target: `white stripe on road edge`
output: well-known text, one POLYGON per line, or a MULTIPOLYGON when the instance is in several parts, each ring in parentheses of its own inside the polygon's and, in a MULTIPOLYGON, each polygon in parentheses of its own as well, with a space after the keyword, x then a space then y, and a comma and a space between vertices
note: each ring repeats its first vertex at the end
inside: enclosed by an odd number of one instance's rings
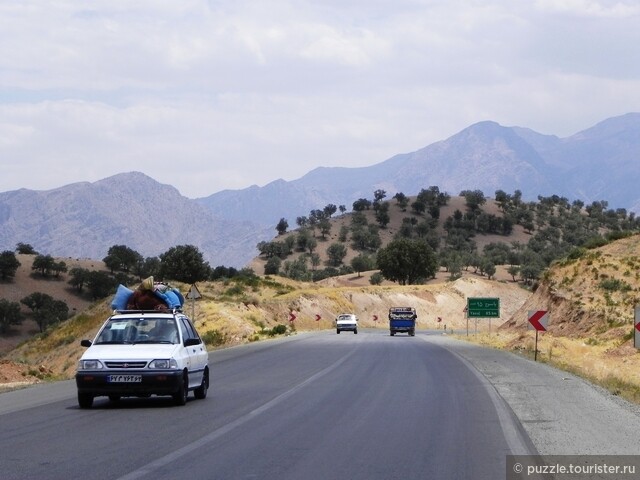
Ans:
POLYGON ((272 408, 285 400, 289 397, 309 384, 315 381, 334 370, 353 354, 355 350, 352 351, 331 365, 313 375, 304 381, 241 417, 213 431, 207 435, 179 449, 119 478, 118 480, 131 480, 138 479, 150 474, 159 469, 205 445, 219 438, 240 426, 246 423, 256 416, 272 408))
MULTIPOLYGON (((512 455, 538 455, 537 450, 529 438, 517 417, 507 402, 500 394, 492 383, 473 364, 461 354, 442 344, 430 343, 443 348, 453 354, 463 362, 472 373, 476 376, 487 392, 494 406, 505 439, 512 455)), ((419 337, 429 343, 428 337, 419 337)))

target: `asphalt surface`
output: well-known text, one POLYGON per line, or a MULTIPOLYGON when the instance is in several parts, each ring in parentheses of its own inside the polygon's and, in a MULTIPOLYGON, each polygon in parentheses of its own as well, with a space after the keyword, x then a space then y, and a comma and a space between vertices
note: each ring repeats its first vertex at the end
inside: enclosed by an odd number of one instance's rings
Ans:
POLYGON ((91 410, 78 409, 74 382, 61 382, 0 394, 0 437, 1 479, 184 479, 415 479, 430 478, 489 479, 504 478, 506 455, 542 453, 608 453, 598 446, 620 453, 638 454, 640 416, 630 406, 566 374, 504 352, 485 349, 429 332, 418 332, 415 337, 400 335, 391 337, 384 330, 368 330, 355 334, 326 331, 211 352, 212 386, 205 401, 190 397, 186 407, 174 407, 170 398, 124 399, 115 404, 99 397, 91 410), (617 421, 603 431, 598 422, 586 428, 585 417, 603 417, 603 408, 617 421), (575 432, 585 432, 593 437, 589 443, 566 445, 575 432), (564 404, 563 395, 573 404, 564 404))

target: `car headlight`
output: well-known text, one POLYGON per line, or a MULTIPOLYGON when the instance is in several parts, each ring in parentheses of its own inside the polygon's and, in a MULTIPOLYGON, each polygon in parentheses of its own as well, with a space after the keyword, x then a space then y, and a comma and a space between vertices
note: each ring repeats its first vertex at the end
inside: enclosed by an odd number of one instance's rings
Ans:
POLYGON ((98 360, 85 360, 81 359, 78 363, 78 370, 96 370, 103 369, 104 367, 102 363, 98 360))
POLYGON ((178 369, 177 360, 173 359, 157 359, 153 360, 149 363, 148 368, 153 369, 178 369))

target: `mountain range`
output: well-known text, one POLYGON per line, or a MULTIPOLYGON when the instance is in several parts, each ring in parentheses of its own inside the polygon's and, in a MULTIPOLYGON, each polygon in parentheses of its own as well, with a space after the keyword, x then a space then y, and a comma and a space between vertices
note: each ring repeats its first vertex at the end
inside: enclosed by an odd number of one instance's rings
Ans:
POLYGON ((413 196, 423 189, 433 185, 454 196, 463 190, 480 190, 492 197, 498 189, 512 194, 518 188, 526 199, 536 199, 538 195, 558 194, 572 200, 579 199, 589 203, 606 199, 611 207, 640 212, 640 195, 635 182, 640 179, 640 113, 631 113, 602 121, 593 127, 566 138, 541 134, 525 128, 504 126, 488 121, 477 123, 448 138, 411 153, 400 154, 378 164, 361 168, 320 167, 293 181, 277 180, 262 187, 254 186, 240 190, 226 190, 196 200, 228 219, 276 222, 282 217, 291 219, 331 203, 348 207, 359 198, 371 198, 376 189, 385 190, 389 198, 398 192, 413 196))
POLYGON ((198 199, 185 198, 173 186, 161 184, 141 172, 122 173, 93 183, 80 182, 45 191, 22 189, 0 193, 0 251, 14 250, 18 242, 28 243, 40 252, 60 257, 103 259, 111 245, 125 245, 146 256, 157 256, 175 245, 196 244, 211 265, 242 267, 257 255, 256 243, 274 238, 277 220, 285 217, 293 226, 297 217, 330 204, 350 206, 359 198, 371 199, 375 190, 385 190, 389 199, 398 191, 410 196, 429 186, 438 186, 441 191, 456 195, 463 190, 481 190, 490 198, 498 189, 510 193, 520 189, 525 200, 553 194, 588 203, 603 200, 611 207, 640 213, 640 194, 636 185, 640 177, 640 112, 628 114, 607 119, 588 129, 566 138, 541 134, 527 128, 502 126, 490 121, 477 123, 446 139, 410 153, 396 155, 380 163, 360 168, 320 167, 293 181, 276 180, 262 187, 254 186, 239 190, 226 190, 198 199))

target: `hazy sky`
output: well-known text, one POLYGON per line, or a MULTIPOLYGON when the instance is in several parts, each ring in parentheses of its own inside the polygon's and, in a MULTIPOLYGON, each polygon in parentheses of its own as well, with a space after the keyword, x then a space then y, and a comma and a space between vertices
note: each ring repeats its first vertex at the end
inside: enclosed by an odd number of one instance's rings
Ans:
POLYGON ((318 166, 368 166, 444 139, 477 121, 494 120, 505 126, 525 126, 545 134, 569 136, 606 118, 640 110, 640 3, 636 0, 190 0, 0 0, 0 192, 22 188, 46 190, 81 181, 94 181, 122 172, 141 171, 162 183, 171 184, 189 198, 203 197, 224 189, 240 189, 256 184, 261 186, 279 178, 292 181, 318 166))

